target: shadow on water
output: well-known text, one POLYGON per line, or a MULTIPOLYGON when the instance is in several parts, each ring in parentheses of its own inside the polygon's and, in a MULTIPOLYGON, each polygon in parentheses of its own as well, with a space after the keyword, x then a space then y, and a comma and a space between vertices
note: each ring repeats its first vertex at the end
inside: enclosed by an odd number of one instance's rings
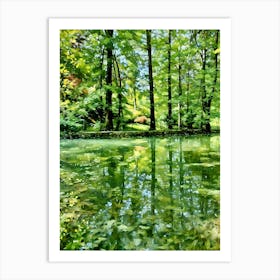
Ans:
POLYGON ((200 136, 187 138, 181 137, 128 139, 70 140, 61 140, 60 199, 60 242, 61 250, 220 250, 220 167, 219 136, 200 136))

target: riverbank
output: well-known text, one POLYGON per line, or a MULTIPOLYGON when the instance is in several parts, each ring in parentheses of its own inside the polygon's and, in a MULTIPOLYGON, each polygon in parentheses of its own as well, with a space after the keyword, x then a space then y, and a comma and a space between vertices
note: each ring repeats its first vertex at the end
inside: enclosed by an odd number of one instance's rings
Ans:
POLYGON ((103 131, 87 132, 87 131, 76 133, 77 134, 66 135, 61 138, 68 139, 100 139, 121 138, 125 138, 144 137, 163 136, 161 137, 168 136, 172 136, 181 135, 185 136, 196 135, 206 135, 217 134, 221 131, 217 129, 213 130, 212 130, 210 134, 203 131, 199 129, 194 129, 190 130, 187 129, 183 130, 165 130, 143 131, 103 131))

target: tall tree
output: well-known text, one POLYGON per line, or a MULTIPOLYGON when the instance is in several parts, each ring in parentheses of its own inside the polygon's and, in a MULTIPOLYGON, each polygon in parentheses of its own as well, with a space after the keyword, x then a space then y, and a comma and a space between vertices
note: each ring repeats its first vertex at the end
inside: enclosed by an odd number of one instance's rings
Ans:
POLYGON ((186 112, 187 117, 186 120, 186 124, 188 129, 192 129, 193 124, 194 122, 194 118, 195 114, 193 113, 191 108, 190 107, 191 104, 190 99, 190 78, 191 80, 190 73, 191 69, 188 69, 187 72, 187 81, 186 98, 186 107, 187 105, 186 112))
POLYGON ((182 118, 181 115, 182 111, 181 113, 181 105, 182 89, 182 73, 181 75, 182 69, 180 56, 180 52, 179 54, 178 71, 178 93, 179 97, 178 102, 178 129, 181 129, 182 118))
POLYGON ((206 131, 207 133, 211 133, 210 117, 211 103, 213 99, 215 92, 216 92, 218 75, 219 69, 218 63, 219 45, 219 30, 216 30, 215 33, 214 52, 213 50, 214 56, 214 68, 215 66, 214 79, 211 94, 206 101, 206 110, 208 122, 206 124, 206 131))
POLYGON ((151 43, 151 30, 146 30, 147 45, 148 57, 149 78, 150 97, 150 120, 151 118, 150 125, 150 130, 154 130, 156 129, 155 116, 154 94, 153 78, 152 61, 152 53, 151 48, 152 50, 151 43))
POLYGON ((201 90, 201 94, 202 110, 202 114, 201 127, 202 129, 205 121, 205 128, 208 126, 210 126, 209 121, 211 121, 206 118, 203 117, 206 116, 207 116, 207 107, 206 109, 207 104, 207 100, 206 83, 206 65, 207 53, 207 49, 205 48, 203 48, 200 53, 202 62, 202 71, 201 90))
MULTIPOLYGON (((100 66, 99 64, 100 70, 98 71, 100 71, 99 86, 101 90, 103 87, 103 66, 105 53, 105 49, 102 45, 101 47, 101 51, 100 66)), ((100 120, 103 120, 104 122, 104 114, 103 101, 103 97, 101 94, 100 99, 100 106, 99 110, 100 120)))
POLYGON ((204 117, 207 116, 207 101, 206 80, 206 71, 207 57, 207 53, 208 49, 205 42, 207 35, 207 31, 203 30, 196 30, 191 34, 193 34, 193 38, 196 44, 197 49, 200 56, 201 62, 201 68, 200 73, 201 71, 200 87, 200 91, 201 111, 200 128, 205 131, 206 131, 206 127, 207 127, 211 124, 207 124, 211 120, 206 120, 208 119, 204 117))
POLYGON ((200 50, 200 54, 202 65, 202 78, 201 82, 202 88, 201 92, 202 112, 202 126, 203 130, 207 133, 211 133, 211 126, 210 122, 211 118, 211 104, 216 88, 217 81, 218 75, 218 56, 219 32, 218 30, 213 33, 213 31, 201 31, 200 33, 201 39, 203 43, 200 50), (211 68, 211 57, 213 60, 213 55, 210 54, 214 54, 214 77, 211 91, 206 89, 206 72, 209 71, 208 68, 211 68), (214 44, 213 41, 213 36, 214 38, 214 44))
POLYGON ((172 129, 172 100, 171 83, 171 35, 172 37, 171 32, 173 31, 169 30, 168 35, 168 129, 172 129))
POLYGON ((119 130, 122 122, 123 115, 122 110, 123 112, 122 103, 122 81, 119 64, 115 55, 114 57, 114 69, 117 77, 116 80, 118 80, 118 90, 117 88, 118 95, 117 93, 118 101, 118 112, 117 117, 116 130, 119 130))
POLYGON ((112 101, 112 74, 113 54, 113 40, 112 42, 113 36, 113 30, 106 30, 107 44, 106 43, 107 58, 107 62, 106 83, 106 87, 107 85, 106 92, 106 101, 105 114, 106 112, 105 121, 105 126, 106 130, 113 130, 113 122, 112 101))

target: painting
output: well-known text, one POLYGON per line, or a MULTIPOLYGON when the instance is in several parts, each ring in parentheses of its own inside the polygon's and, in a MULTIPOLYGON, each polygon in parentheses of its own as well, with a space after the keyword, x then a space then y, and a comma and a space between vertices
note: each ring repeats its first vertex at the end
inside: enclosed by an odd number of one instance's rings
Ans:
POLYGON ((61 261, 230 261, 230 19, 49 19, 49 70, 50 125, 49 246, 50 260, 61 261))

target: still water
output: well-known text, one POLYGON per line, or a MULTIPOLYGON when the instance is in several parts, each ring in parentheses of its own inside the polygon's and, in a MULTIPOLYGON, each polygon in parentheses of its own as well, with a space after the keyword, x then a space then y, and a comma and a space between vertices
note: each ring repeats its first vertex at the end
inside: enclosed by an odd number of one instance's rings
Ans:
POLYGON ((178 137, 162 138, 114 139, 82 140, 62 140, 60 150, 60 250, 220 250, 220 155, 219 136, 206 136, 178 137))

